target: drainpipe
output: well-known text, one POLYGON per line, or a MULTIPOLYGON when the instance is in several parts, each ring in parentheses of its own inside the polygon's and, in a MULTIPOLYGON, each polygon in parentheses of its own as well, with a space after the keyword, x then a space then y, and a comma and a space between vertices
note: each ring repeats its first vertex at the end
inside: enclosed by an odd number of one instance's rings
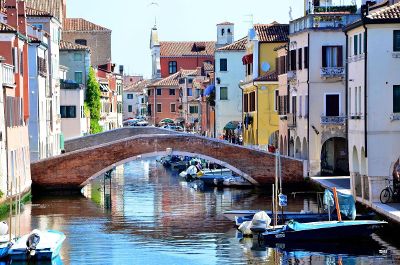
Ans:
MULTIPOLYGON (((258 91, 258 86, 255 85, 254 82, 254 78, 253 80, 253 86, 255 86, 256 88, 256 99, 255 103, 256 107, 255 105, 257 112, 257 126, 256 141, 256 145, 259 145, 259 124, 260 126, 259 119, 259 113, 258 106, 259 108, 258 100, 259 102, 258 91)), ((253 123, 254 125, 254 120, 253 123)))
POLYGON ((310 45, 310 35, 308 32, 308 52, 307 57, 308 55, 307 62, 308 60, 307 73, 307 111, 308 109, 307 118, 307 133, 308 143, 307 147, 308 151, 308 166, 307 173, 309 177, 310 167, 310 123, 310 109, 309 105, 310 99, 310 57, 310 50, 311 52, 310 45))
POLYGON ((348 45, 348 34, 346 31, 344 32, 346 37, 345 48, 346 49, 345 54, 345 78, 345 115, 347 118, 346 122, 345 123, 345 131, 347 138, 347 142, 346 140, 348 153, 350 153, 349 150, 348 139, 349 141, 348 133, 349 123, 348 125, 349 118, 348 120, 349 115, 348 106, 349 102, 348 97, 349 77, 348 61, 347 59, 349 54, 348 53, 349 48, 348 45))
POLYGON ((364 68, 364 135, 365 155, 366 159, 368 156, 368 150, 367 131, 367 124, 368 126, 367 119, 367 87, 368 89, 367 80, 368 82, 367 75, 368 65, 367 61, 368 57, 368 51, 367 53, 368 47, 368 41, 367 43, 368 36, 368 32, 365 23, 363 23, 363 26, 365 30, 364 41, 364 68))

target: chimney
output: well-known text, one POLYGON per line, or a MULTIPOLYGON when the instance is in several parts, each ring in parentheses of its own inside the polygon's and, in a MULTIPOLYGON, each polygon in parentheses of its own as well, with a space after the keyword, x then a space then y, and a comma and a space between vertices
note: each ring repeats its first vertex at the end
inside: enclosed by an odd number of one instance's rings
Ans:
POLYGON ((17 4, 17 0, 6 0, 7 16, 7 24, 12 27, 18 30, 18 15, 17 4))
POLYGON ((18 22, 19 22, 18 26, 18 30, 21 34, 26 35, 27 33, 27 29, 26 12, 26 2, 24 1, 19 1, 18 4, 18 22))

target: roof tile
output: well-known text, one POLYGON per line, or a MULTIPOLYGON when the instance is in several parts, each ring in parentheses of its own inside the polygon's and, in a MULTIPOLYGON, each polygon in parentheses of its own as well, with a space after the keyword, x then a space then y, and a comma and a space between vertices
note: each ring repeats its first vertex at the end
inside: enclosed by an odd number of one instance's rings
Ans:
POLYGON ((160 80, 158 80, 149 85, 148 87, 170 87, 168 86, 178 87, 179 85, 179 79, 188 76, 197 76, 201 74, 197 69, 195 70, 187 70, 181 69, 180 71, 160 80))
POLYGON ((215 47, 215 41, 201 42, 188 41, 184 42, 172 42, 162 41, 164 42, 160 42, 160 53, 161 57, 171 57, 192 56, 196 56, 200 55, 205 56, 212 56, 214 55, 215 47), (195 46, 203 46, 204 45, 206 50, 197 52, 192 48, 195 46))
POLYGON ((60 45, 59 47, 60 51, 63 50, 79 50, 84 51, 82 50, 90 51, 90 48, 87 46, 82 45, 68 42, 63 40, 60 41, 60 45))
POLYGON ((400 2, 398 3, 397 3, 387 7, 379 9, 379 10, 371 12, 370 13, 367 17, 367 18, 375 20, 376 19, 400 19, 400 2))
POLYGON ((11 32, 16 32, 16 29, 6 24, 2 23, 0 23, 0 32, 4 33, 11 32))
POLYGON ((260 43, 261 42, 288 42, 289 38, 288 39, 289 31, 289 25, 287 24, 281 24, 274 22, 275 23, 267 24, 255 24, 254 27, 258 35, 260 43))
POLYGON ((64 31, 107 31, 111 32, 111 30, 81 18, 67 18, 64 22, 64 31))
MULTIPOLYGON (((48 15, 50 14, 52 16, 60 20, 62 16, 62 0, 28 0, 30 1, 26 1, 26 3, 27 7, 31 8, 39 12, 42 12, 48 15)), ((31 15, 34 16, 39 16, 37 15, 31 15)))
POLYGON ((224 46, 216 50, 218 51, 222 51, 239 50, 245 50, 246 48, 247 41, 247 37, 245 37, 241 39, 236 41, 231 44, 224 46))

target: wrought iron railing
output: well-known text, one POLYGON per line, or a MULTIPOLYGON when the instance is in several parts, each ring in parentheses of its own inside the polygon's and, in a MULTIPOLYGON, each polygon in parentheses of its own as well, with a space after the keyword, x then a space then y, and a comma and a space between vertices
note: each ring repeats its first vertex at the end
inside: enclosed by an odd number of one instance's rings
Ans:
POLYGON ((344 78, 345 74, 345 68, 343 67, 322 67, 320 71, 320 74, 322 78, 344 78))
POLYGON ((345 125, 347 117, 345 116, 321 116, 321 124, 324 125, 345 125))

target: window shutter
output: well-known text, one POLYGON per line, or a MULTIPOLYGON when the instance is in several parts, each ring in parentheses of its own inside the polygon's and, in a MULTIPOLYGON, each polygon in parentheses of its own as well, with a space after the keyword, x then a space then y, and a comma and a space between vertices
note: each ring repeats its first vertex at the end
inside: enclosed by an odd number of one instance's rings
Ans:
POLYGON ((279 61, 280 57, 276 57, 278 58, 275 58, 275 63, 276 67, 277 75, 280 75, 281 74, 280 69, 280 62, 279 61))
POLYGON ((327 57, 326 59, 327 53, 327 48, 326 46, 322 46, 322 67, 327 67, 327 59, 326 61, 327 57))
POLYGON ((337 54, 337 59, 338 67, 343 67, 343 47, 341 46, 337 46, 338 51, 337 54))
POLYGON ((305 52, 304 57, 304 68, 307 69, 308 69, 309 65, 309 52, 308 47, 305 47, 304 50, 304 54, 305 52))
POLYGON ((302 70, 302 48, 298 49, 298 69, 301 70, 302 70))

